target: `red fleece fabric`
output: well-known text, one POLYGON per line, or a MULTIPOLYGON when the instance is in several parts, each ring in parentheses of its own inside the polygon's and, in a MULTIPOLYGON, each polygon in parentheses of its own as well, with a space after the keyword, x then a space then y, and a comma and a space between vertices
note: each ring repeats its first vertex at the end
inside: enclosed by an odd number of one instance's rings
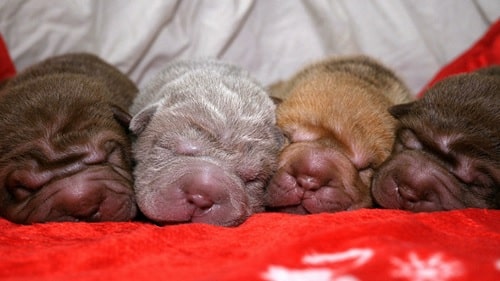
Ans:
POLYGON ((162 227, 147 223, 136 222, 122 223, 50 223, 27 226, 17 225, 4 220, 0 220, 0 280, 194 280, 309 280, 313 281, 332 280, 413 280, 417 281, 454 280, 500 280, 500 211, 475 209, 417 214, 394 210, 365 209, 333 214, 319 214, 306 216, 271 213, 256 214, 239 227, 229 228, 219 227, 203 224, 188 224, 162 227))
POLYGON ((6 45, 4 41, 2 36, 0 34, 0 82, 1 82, 6 79, 15 75, 16 74, 16 70, 14 65, 12 61, 6 45))
MULTIPOLYGON (((256 214, 238 227, 228 228, 202 224, 190 224, 159 226, 147 222, 101 223, 50 223, 30 225, 19 225, 0 219, 0 280, 107 280, 179 280, 188 281, 221 280, 315 281, 398 280, 419 281, 500 280, 500 210, 469 209, 429 213, 413 213, 397 210, 363 209, 354 211, 303 216, 273 213, 256 214)), ((475 50, 466 52, 439 73, 433 81, 449 75, 498 62, 499 44, 497 22, 475 50), (478 58, 485 58, 485 63, 472 64, 478 58)), ((0 49, 3 69, 6 49, 0 49)))

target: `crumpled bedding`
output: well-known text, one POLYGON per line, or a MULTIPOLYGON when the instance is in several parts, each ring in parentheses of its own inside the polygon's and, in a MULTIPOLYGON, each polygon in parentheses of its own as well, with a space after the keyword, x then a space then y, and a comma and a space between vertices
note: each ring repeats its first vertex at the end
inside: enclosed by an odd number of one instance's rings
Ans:
POLYGON ((272 0, 224 0, 216 1, 194 0, 187 1, 151 0, 146 1, 96 0, 90 1, 26 0, 22 1, 0 1, 0 32, 4 37, 16 66, 20 70, 49 56, 74 51, 88 51, 97 54, 118 67, 141 86, 169 61, 177 58, 216 57, 239 65, 249 70, 265 85, 287 78, 305 65, 328 56, 364 53, 377 58, 392 68, 404 79, 416 95, 440 68, 461 53, 480 37, 500 15, 500 1, 482 0, 367 1, 363 0, 292 0, 288 1, 272 0))
MULTIPOLYGON (((0 218, 0 280, 18 281, 25 280, 189 280, 332 281, 390 280, 424 281, 500 280, 500 210, 469 209, 428 213, 414 213, 398 210, 363 209, 329 214, 325 213, 305 216, 277 213, 262 213, 254 215, 240 226, 229 228, 196 223, 164 226, 158 226, 148 222, 54 223, 18 225, 0 218)), ((419 59, 397 54, 398 59, 387 58, 385 62, 391 62, 412 81, 414 91, 455 73, 471 71, 479 67, 500 63, 500 21, 496 20, 485 28, 478 26, 474 33, 466 27, 463 36, 472 38, 467 46, 453 47, 461 50, 454 57, 446 45, 435 44, 437 49, 445 50, 440 56, 425 56, 419 59)), ((42 20, 40 37, 24 26, 5 28, 6 14, 17 10, 18 15, 29 12, 35 17, 37 9, 51 1, 27 2, 33 5, 28 7, 15 2, 0 2, 0 19, 6 47, 0 47, 0 80, 13 74, 18 69, 46 56, 84 47, 70 41, 76 38, 67 34, 67 43, 58 32, 52 33, 46 30, 59 30, 57 16, 69 17, 70 12, 61 14, 61 7, 54 7, 53 22, 42 20), (20 44, 11 32, 16 29, 26 36, 25 43, 20 44), (11 64, 8 50, 16 63, 11 64), (51 42, 49 48, 41 42, 51 42)), ((159 45, 133 41, 135 47, 144 44, 150 46, 140 54, 130 53, 114 40, 114 46, 96 42, 86 46, 102 55, 107 55, 140 83, 164 61, 177 57, 189 56, 189 43, 175 55, 167 45, 164 55, 152 56, 150 52, 161 54, 159 45)), ((294 71, 277 64, 284 61, 289 67, 299 65, 320 53, 298 53, 299 57, 277 57, 274 65, 260 57, 233 56, 233 61, 252 68, 267 83, 294 71)), ((417 1, 432 6, 441 3, 450 14, 472 3, 468 15, 478 12, 483 21, 487 16, 485 11, 477 12, 482 3, 493 6, 497 5, 487 1, 466 2, 462 1, 417 1)), ((74 14, 102 15, 104 7, 117 1, 74 2, 64 1, 58 5, 74 5, 74 14), (94 5, 99 6, 98 10, 84 9, 94 5)), ((190 15, 202 12, 191 2, 209 6, 209 2, 185 1, 172 4, 177 11, 165 24, 173 20, 182 21, 176 14, 183 5, 191 6, 190 15)), ((231 16, 244 14, 246 2, 252 7, 250 14, 255 13, 255 7, 272 1, 241 2, 228 12, 231 16)), ((353 5, 359 1, 332 2, 310 1, 320 14, 327 8, 326 3, 353 5)), ((318 43, 313 41, 291 46, 274 41, 282 46, 283 54, 294 54, 293 46, 308 48, 306 43, 318 43)), ((226 58, 235 53, 236 37, 219 54, 226 58)), ((385 2, 362 2, 377 7, 379 12, 395 8, 385 2)), ((113 30, 108 26, 110 19, 100 19, 106 27, 93 26, 96 33, 113 30)), ((261 8, 264 15, 274 13, 284 16, 288 13, 280 9, 270 10, 261 8)), ((87 21, 72 16, 71 20, 83 26, 88 25, 87 21)), ((295 5, 312 6, 299 1, 281 1, 295 5)), ((409 2, 394 2, 396 7, 414 5, 409 2)), ((277 19, 285 30, 286 22, 295 19, 277 19)), ((258 52, 248 45, 248 55, 258 52)), ((160 10, 160 1, 149 1, 160 10)), ((110 10, 119 14, 124 12, 116 7, 110 10)), ((139 31, 130 25, 130 35, 139 31)), ((218 48, 207 47, 207 55, 218 48)), ((207 13, 219 5, 204 8, 207 13)), ((392 22, 390 15, 380 22, 392 22)), ((315 47, 328 49, 334 45, 315 47)), ((131 2, 140 11, 138 2, 131 2)), ((259 34, 260 29, 249 29, 259 34)), ((150 20, 144 12, 144 21, 150 20)), ((191 34, 185 28, 183 34, 191 34)), ((259 47, 265 43, 255 42, 259 47)), ((213 26, 217 30, 225 27, 213 26)))

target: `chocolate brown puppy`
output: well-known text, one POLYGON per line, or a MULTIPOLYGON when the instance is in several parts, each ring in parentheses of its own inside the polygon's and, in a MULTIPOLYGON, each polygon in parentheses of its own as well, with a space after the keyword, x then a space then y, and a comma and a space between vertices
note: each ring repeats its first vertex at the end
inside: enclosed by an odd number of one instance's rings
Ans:
POLYGON ((458 209, 471 207, 500 209, 500 66, 480 70, 476 73, 451 76, 438 83, 427 91, 422 99, 411 103, 394 106, 389 110, 399 121, 395 145, 391 157, 381 166, 374 179, 372 189, 374 197, 378 204, 386 208, 404 209, 414 211, 432 211, 458 209))
POLYGON ((140 210, 150 219, 160 224, 198 222, 224 226, 234 226, 240 224, 250 215, 264 210, 263 201, 264 188, 276 168, 277 154, 284 141, 284 137, 275 124, 275 105, 264 90, 246 71, 219 61, 173 61, 142 90, 131 109, 134 114, 130 128, 138 136, 133 146, 135 159, 137 164, 134 171, 137 200, 140 210))
POLYGON ((112 66, 92 54, 68 54, 47 59, 23 71, 6 83, 0 94, 0 198, 0 215, 14 222, 25 223, 56 221, 120 221, 133 219, 137 211, 133 191, 133 181, 131 167, 131 142, 128 135, 128 126, 131 116, 126 112, 138 90, 127 77, 112 66))
POLYGON ((388 69, 373 59, 363 56, 353 56, 326 60, 305 68, 288 81, 280 83, 271 89, 271 94, 286 98, 277 108, 277 123, 290 140, 279 156, 279 167, 267 189, 267 205, 270 210, 297 213, 301 214, 350 210, 372 206, 370 188, 373 172, 389 155, 393 144, 396 120, 386 111, 391 105, 412 100, 410 94, 406 86, 388 69))

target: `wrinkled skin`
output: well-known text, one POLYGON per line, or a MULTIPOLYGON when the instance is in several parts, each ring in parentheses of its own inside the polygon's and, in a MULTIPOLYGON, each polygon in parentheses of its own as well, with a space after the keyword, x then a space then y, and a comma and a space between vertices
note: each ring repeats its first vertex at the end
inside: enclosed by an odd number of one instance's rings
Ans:
POLYGON ((170 64, 145 87, 134 102, 131 111, 134 115, 130 127, 136 136, 133 148, 136 165, 134 171, 138 207, 146 217, 159 224, 167 224, 197 222, 223 226, 237 226, 254 213, 264 211, 263 200, 264 188, 276 168, 277 155, 285 139, 276 126, 274 112, 275 106, 264 90, 245 72, 235 67, 216 61, 178 61, 170 64))
POLYGON ((275 206, 279 206, 273 210, 301 214, 327 212, 333 212, 343 210, 349 210, 371 206, 370 196, 367 192, 366 184, 368 174, 364 175, 358 174, 357 170, 351 163, 347 156, 338 151, 327 146, 319 145, 312 142, 292 144, 285 150, 280 158, 282 165, 268 188, 269 200, 275 206))
POLYGON ((0 141, 0 215, 14 222, 26 224, 39 222, 60 221, 121 221, 133 219, 137 211, 133 191, 133 181, 131 167, 131 144, 126 131, 131 117, 123 108, 127 108, 137 91, 135 85, 116 69, 94 56, 85 54, 70 54, 49 59, 33 66, 7 82, 0 95, 0 130, 2 134, 0 141))
POLYGON ((278 169, 267 188, 266 203, 269 210, 303 214, 349 210, 372 207, 370 188, 373 172, 389 155, 394 140, 393 133, 395 121, 386 110, 392 105, 411 100, 409 92, 403 83, 390 71, 375 61, 363 56, 327 60, 304 69, 289 81, 276 84, 271 88, 271 94, 276 97, 285 99, 277 108, 277 124, 288 137, 289 143, 280 153, 278 169))
POLYGON ((372 188, 374 198, 379 205, 385 208, 403 209, 418 212, 472 208, 500 208, 500 114, 500 66, 480 70, 476 73, 452 76, 438 83, 427 91, 424 97, 418 101, 393 107, 389 110, 399 121, 397 136, 392 155, 380 168, 375 176, 372 188))

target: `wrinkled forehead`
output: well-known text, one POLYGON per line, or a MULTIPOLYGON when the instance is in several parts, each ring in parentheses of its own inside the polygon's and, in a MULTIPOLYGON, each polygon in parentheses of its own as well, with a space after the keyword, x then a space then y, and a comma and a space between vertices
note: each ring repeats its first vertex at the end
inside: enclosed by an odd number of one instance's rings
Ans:
POLYGON ((152 87, 144 93, 148 96, 149 92, 155 92, 160 93, 162 100, 162 104, 169 107, 175 106, 177 107, 181 104, 192 102, 198 102, 212 108, 223 109, 229 111, 234 110, 238 110, 241 115, 251 111, 257 112, 270 109, 274 111, 274 105, 272 101, 261 86, 248 77, 239 75, 223 75, 217 72, 202 69, 187 72, 180 76, 166 83, 152 87))
POLYGON ((251 120, 218 115, 208 111, 199 110, 197 114, 176 114, 172 112, 168 112, 160 114, 154 118, 149 125, 153 134, 157 134, 158 141, 169 144, 186 145, 192 144, 204 148, 223 147, 229 150, 235 149, 241 146, 252 145, 259 145, 265 147, 271 144, 274 145, 274 132, 275 128, 272 123, 256 122, 251 120))

